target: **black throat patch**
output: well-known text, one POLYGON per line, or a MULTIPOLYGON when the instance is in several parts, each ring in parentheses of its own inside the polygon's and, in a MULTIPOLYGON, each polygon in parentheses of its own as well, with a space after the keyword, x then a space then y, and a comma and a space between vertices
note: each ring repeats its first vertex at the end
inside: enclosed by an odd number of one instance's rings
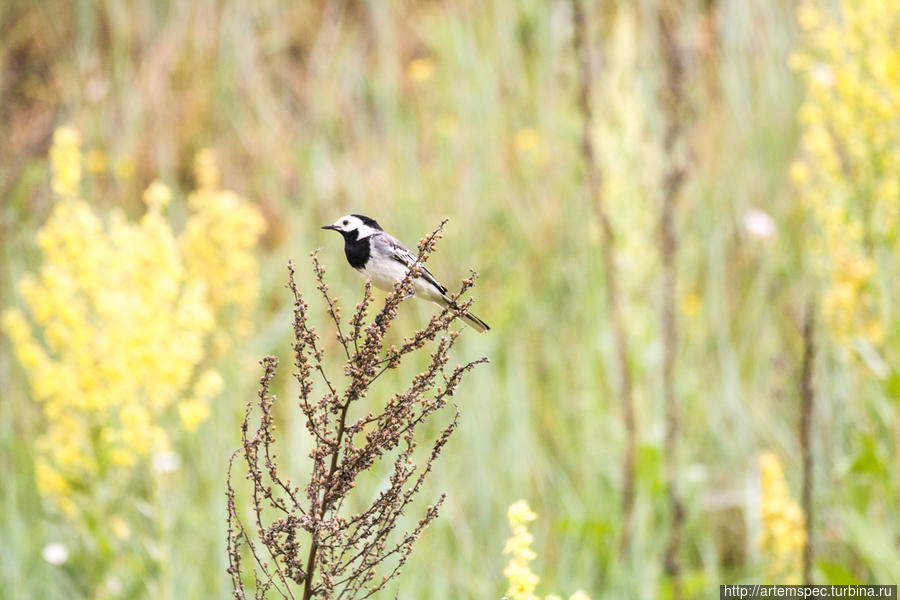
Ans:
POLYGON ((370 240, 368 236, 357 240, 359 233, 357 229, 350 232, 341 232, 345 241, 345 254, 350 266, 356 269, 362 269, 368 261, 370 256, 370 240))

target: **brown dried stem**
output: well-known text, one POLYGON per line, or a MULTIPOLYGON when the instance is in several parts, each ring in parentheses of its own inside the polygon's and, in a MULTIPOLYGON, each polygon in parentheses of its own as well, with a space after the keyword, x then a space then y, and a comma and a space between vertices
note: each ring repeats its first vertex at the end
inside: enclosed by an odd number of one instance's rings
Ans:
POLYGON ((677 37, 682 13, 677 2, 664 0, 657 6, 659 51, 663 62, 664 78, 660 91, 660 102, 665 122, 663 145, 665 164, 662 182, 662 201, 660 213, 660 250, 662 266, 662 304, 661 315, 663 338, 663 362, 662 385, 665 410, 665 476, 670 516, 670 532, 665 554, 665 570, 672 580, 674 599, 681 598, 680 573, 680 551, 684 513, 684 507, 678 484, 679 463, 678 444, 680 433, 680 410, 675 387, 675 362, 678 350, 677 326, 675 313, 676 299, 676 268, 678 244, 675 221, 676 209, 686 171, 684 159, 681 155, 687 107, 683 86, 684 66, 677 37))
POLYGON ((812 494, 813 490, 813 454, 811 444, 811 433, 814 404, 814 391, 813 382, 815 362, 815 303, 811 301, 807 304, 802 333, 803 343, 803 352, 801 376, 801 414, 799 438, 802 456, 802 507, 806 518, 805 522, 806 538, 803 555, 803 583, 807 585, 811 584, 811 574, 813 558, 812 524, 813 520, 812 494))
POLYGON ((619 370, 619 391, 625 434, 625 448, 622 467, 623 477, 621 552, 625 552, 630 547, 635 495, 634 467, 637 439, 632 380, 629 358, 629 343, 622 313, 617 266, 615 259, 616 236, 611 223, 602 188, 602 173, 592 139, 593 119, 591 96, 592 75, 587 21, 581 0, 572 0, 574 34, 573 41, 574 51, 577 62, 578 92, 578 109, 582 117, 581 150, 587 187, 601 231, 601 257, 604 269, 604 281, 619 370))

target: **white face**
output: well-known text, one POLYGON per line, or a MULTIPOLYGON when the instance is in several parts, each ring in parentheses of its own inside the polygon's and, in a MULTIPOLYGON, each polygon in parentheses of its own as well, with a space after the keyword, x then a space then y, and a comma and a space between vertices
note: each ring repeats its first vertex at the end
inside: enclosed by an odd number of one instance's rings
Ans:
POLYGON ((377 230, 363 223, 359 218, 352 215, 345 215, 334 222, 329 228, 342 232, 348 233, 358 229, 358 235, 357 239, 361 239, 369 236, 376 232, 377 230))

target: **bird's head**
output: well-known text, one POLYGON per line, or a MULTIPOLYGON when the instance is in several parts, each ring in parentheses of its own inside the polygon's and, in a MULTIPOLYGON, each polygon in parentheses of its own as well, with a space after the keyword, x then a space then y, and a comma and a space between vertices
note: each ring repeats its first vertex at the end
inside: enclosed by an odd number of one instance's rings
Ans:
POLYGON ((382 229, 375 220, 365 216, 357 214, 349 214, 340 218, 333 223, 322 227, 322 229, 328 229, 336 231, 340 233, 346 238, 355 236, 355 239, 361 239, 369 236, 378 231, 382 231, 382 229))

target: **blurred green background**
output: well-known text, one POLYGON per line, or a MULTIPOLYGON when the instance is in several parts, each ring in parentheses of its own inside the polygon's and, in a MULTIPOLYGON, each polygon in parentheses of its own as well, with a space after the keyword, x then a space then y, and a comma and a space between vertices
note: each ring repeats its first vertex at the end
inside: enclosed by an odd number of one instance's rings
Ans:
MULTIPOLYGON (((670 519, 664 481, 659 223, 664 125, 658 97, 662 74, 653 1, 609 2, 587 5, 596 142, 612 226, 634 379, 638 433, 634 538, 630 552, 620 555, 623 428, 595 211, 584 186, 570 2, 527 0, 369 2, 9 0, 0 5, 0 304, 27 308, 15 284, 43 263, 36 236, 58 200, 51 191, 48 153, 55 128, 66 123, 81 131, 83 151, 96 162, 85 170, 83 196, 103 220, 118 206, 133 221, 143 215, 142 192, 157 177, 175 193, 165 216, 176 232, 184 229, 195 154, 208 147, 217 155, 223 185, 259 208, 267 224, 258 246, 260 288, 249 333, 213 356, 226 385, 196 432, 168 428, 180 466, 156 475, 149 456, 128 475, 143 482, 122 514, 131 515, 109 548, 53 508, 35 487, 35 443, 47 420, 6 335, 0 338, 0 598, 229 598, 225 551, 224 476, 228 456, 239 444, 239 420, 260 376, 256 361, 268 352, 281 356, 279 419, 286 463, 301 479, 307 447, 290 371, 290 308, 284 264, 292 258, 321 329, 328 328, 310 276, 308 253, 321 246, 331 288, 348 312, 361 297, 362 281, 346 264, 338 238, 318 228, 349 212, 368 214, 410 246, 447 216, 446 236, 428 265, 446 284, 479 271, 474 311, 493 327, 485 336, 466 330, 455 351, 459 363, 486 354, 493 362, 468 376, 457 396, 463 418, 424 490, 422 502, 448 492, 442 515, 426 532, 394 587, 400 598, 498 598, 505 593, 506 507, 524 497, 539 516, 533 525, 540 596, 584 590, 596 598, 656 598, 672 594, 662 563, 670 519), (67 560, 55 560, 47 545, 65 545, 67 560)), ((815 22, 802 23, 804 7, 776 0, 685 2, 679 38, 685 53, 687 177, 676 211, 678 345, 674 387, 682 409, 679 480, 686 509, 682 577, 685 597, 713 597, 721 583, 790 580, 797 556, 769 552, 758 541, 767 529, 757 459, 766 450, 780 458, 790 495, 799 503, 802 471, 799 448, 801 324, 807 298, 826 308, 841 262, 809 201, 814 187, 845 212, 833 234, 864 207, 900 204, 900 193, 871 185, 890 175, 889 162, 860 171, 868 157, 900 148, 897 113, 871 127, 886 137, 860 158, 852 151, 843 186, 832 182, 803 145, 810 120, 797 119, 804 97, 853 105, 851 95, 815 96, 815 82, 828 77, 828 55, 788 65, 817 44, 807 31, 835 22, 840 45, 844 11, 856 6, 896 35, 899 9, 883 1, 824 3, 815 22)), ((900 435, 897 315, 891 310, 897 236, 862 236, 857 249, 875 265, 850 292, 872 317, 864 332, 854 321, 817 318, 814 433, 814 580, 825 583, 900 581, 898 502, 900 435)), ((834 57, 867 72, 884 61, 885 80, 899 86, 872 92, 900 109, 899 51, 861 26, 834 57)), ((434 313, 430 305, 408 304, 401 313, 401 328, 412 329, 434 313)), ((839 111, 836 137, 864 117, 839 111)), ((385 393, 403 384, 399 376, 382 384, 385 393)), ((825 108, 814 123, 830 123, 825 108)))

